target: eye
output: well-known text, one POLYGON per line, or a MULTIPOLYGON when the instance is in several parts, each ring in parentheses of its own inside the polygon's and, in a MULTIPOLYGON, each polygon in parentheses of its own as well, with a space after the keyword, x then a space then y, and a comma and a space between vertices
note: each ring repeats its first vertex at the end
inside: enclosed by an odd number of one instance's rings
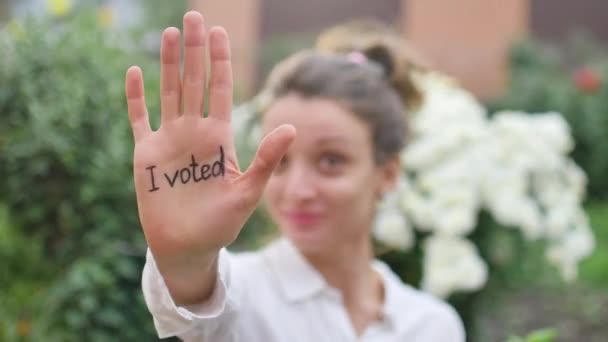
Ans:
POLYGON ((320 161, 320 167, 322 171, 333 172, 337 171, 341 166, 345 164, 346 158, 341 155, 334 153, 326 153, 321 156, 320 161))

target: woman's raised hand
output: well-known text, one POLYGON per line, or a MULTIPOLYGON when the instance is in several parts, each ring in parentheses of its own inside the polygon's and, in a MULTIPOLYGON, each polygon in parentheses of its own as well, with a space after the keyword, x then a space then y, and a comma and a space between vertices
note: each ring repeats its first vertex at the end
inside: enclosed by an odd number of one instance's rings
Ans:
POLYGON ((280 126, 265 137, 252 164, 244 174, 238 168, 232 129, 230 124, 232 105, 233 85, 229 41, 224 29, 217 27, 209 29, 207 42, 204 20, 200 13, 188 12, 183 19, 184 43, 183 77, 179 75, 181 42, 179 29, 167 28, 162 35, 161 52, 161 127, 155 131, 151 129, 145 102, 142 72, 137 66, 129 68, 126 75, 126 89, 129 117, 135 140, 134 159, 134 176, 140 221, 147 241, 160 271, 175 301, 182 303, 194 303, 206 298, 215 279, 217 253, 220 249, 233 241, 254 209, 273 170, 296 135, 293 126, 280 126), (205 58, 208 47, 210 58, 210 75, 207 89, 205 58), (208 101, 208 117, 203 117, 204 100, 208 101))

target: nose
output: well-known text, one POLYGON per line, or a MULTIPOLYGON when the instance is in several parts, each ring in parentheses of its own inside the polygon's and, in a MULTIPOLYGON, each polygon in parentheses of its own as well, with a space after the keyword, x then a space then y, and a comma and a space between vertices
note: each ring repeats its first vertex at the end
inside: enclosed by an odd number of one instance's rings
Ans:
POLYGON ((304 201, 312 199, 316 196, 317 190, 316 178, 313 170, 300 163, 294 163, 286 170, 283 196, 285 200, 298 201, 304 201))

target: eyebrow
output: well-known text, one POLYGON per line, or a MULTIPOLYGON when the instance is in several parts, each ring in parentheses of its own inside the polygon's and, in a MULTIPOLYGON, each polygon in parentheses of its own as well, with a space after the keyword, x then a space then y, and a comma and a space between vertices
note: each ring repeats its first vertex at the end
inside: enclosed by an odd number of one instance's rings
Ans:
POLYGON ((344 137, 340 136, 324 136, 322 137, 317 139, 316 142, 317 143, 323 144, 338 143, 349 143, 349 140, 344 137))

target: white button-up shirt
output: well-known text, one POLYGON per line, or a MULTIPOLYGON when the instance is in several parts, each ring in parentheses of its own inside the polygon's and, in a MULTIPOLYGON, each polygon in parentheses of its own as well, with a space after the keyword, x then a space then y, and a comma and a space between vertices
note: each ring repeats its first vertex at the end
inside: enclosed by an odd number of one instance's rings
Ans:
POLYGON ((187 341, 199 341, 306 342, 378 341, 465 342, 463 325, 455 310, 446 303, 406 285, 383 263, 377 260, 372 265, 382 275, 385 302, 382 309, 383 319, 368 326, 361 336, 357 336, 350 321, 339 291, 328 285, 320 273, 316 271, 287 239, 281 239, 258 252, 235 254, 222 250, 219 257, 219 272, 212 296, 203 304, 191 306, 178 306, 174 303, 149 251, 143 273, 142 286, 147 306, 152 314, 159 337, 178 336, 187 341))

